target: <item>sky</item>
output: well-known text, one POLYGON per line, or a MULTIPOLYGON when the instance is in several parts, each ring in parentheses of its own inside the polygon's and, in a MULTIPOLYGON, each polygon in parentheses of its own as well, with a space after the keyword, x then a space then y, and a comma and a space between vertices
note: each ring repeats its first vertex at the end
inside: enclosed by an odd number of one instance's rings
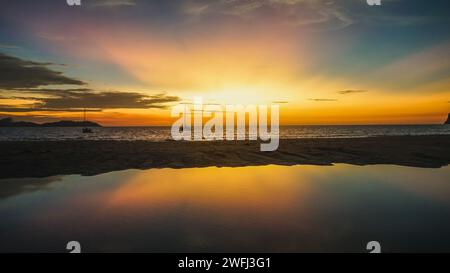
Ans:
POLYGON ((87 109, 89 119, 107 126, 170 125, 174 120, 170 115, 170 108, 179 103, 190 102, 201 96, 205 103, 232 104, 280 104, 280 124, 423 124, 444 122, 450 109, 450 1, 382 0, 382 6, 370 6, 363 0, 82 0, 82 6, 68 6, 65 0, 18 1, 2 1, 0 13, 0 117, 39 122, 67 119, 82 119, 82 109, 87 109))

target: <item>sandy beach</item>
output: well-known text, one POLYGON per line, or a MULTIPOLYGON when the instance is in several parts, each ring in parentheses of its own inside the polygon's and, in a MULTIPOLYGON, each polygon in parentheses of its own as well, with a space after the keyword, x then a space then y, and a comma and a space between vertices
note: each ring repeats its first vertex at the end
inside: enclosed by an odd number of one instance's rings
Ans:
POLYGON ((6 141, 0 142, 0 178, 41 177, 66 174, 94 175, 112 171, 128 169, 170 168, 185 168, 214 166, 223 167, 253 166, 273 164, 282 165, 308 164, 313 165, 329 165, 335 163, 344 163, 357 165, 378 164, 389 164, 429 168, 437 168, 450 164, 450 136, 401 136, 394 137, 311 139, 281 140, 279 149, 274 152, 259 152, 260 143, 244 141, 240 142, 188 142, 112 141, 6 141))

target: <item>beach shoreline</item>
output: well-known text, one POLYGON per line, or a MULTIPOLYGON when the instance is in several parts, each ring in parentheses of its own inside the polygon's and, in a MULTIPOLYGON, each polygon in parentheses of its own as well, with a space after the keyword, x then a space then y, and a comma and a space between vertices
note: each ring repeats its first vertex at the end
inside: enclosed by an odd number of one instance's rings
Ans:
POLYGON ((87 175, 94 175, 114 171, 129 169, 215 167, 236 167, 270 165, 329 165, 340 163, 359 165, 384 164, 428 168, 438 168, 450 164, 450 135, 435 135, 433 136, 391 136, 360 138, 326 138, 304 139, 282 139, 278 150, 273 152, 260 152, 260 141, 220 141, 184 142, 167 141, 163 142, 141 141, 86 140, 44 141, 0 141, 0 178, 49 177, 47 176, 76 174, 87 175))

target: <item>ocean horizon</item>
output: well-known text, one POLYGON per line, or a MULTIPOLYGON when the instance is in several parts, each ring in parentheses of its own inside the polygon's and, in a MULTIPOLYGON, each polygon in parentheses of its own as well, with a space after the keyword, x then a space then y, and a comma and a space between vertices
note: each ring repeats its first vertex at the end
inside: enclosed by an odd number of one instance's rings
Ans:
MULTIPOLYGON (((93 133, 89 134, 83 134, 80 127, 0 127, 0 141, 48 141, 71 140, 114 140, 131 141, 135 140, 158 141, 165 141, 172 140, 170 126, 116 126, 114 127, 92 127, 93 133)), ((280 139, 287 139, 318 138, 348 138, 390 136, 398 136, 445 135, 450 135, 450 126, 446 125, 284 125, 280 127, 280 139)))

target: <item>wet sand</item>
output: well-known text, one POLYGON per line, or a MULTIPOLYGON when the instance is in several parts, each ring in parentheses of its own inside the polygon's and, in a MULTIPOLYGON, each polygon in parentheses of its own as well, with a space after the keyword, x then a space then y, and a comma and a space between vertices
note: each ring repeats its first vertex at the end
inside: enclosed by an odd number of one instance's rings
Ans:
POLYGON ((216 166, 222 167, 254 166, 271 164, 284 165, 309 164, 314 165, 330 165, 334 163, 344 163, 357 165, 380 164, 389 164, 429 168, 437 168, 450 164, 450 136, 400 136, 388 137, 280 140, 280 145, 278 150, 274 152, 260 152, 260 143, 245 141, 197 142, 176 142, 172 141, 162 142, 136 141, 0 141, 0 178, 43 177, 55 175, 70 174, 93 175, 112 171, 129 169, 170 168, 183 168, 216 166))

